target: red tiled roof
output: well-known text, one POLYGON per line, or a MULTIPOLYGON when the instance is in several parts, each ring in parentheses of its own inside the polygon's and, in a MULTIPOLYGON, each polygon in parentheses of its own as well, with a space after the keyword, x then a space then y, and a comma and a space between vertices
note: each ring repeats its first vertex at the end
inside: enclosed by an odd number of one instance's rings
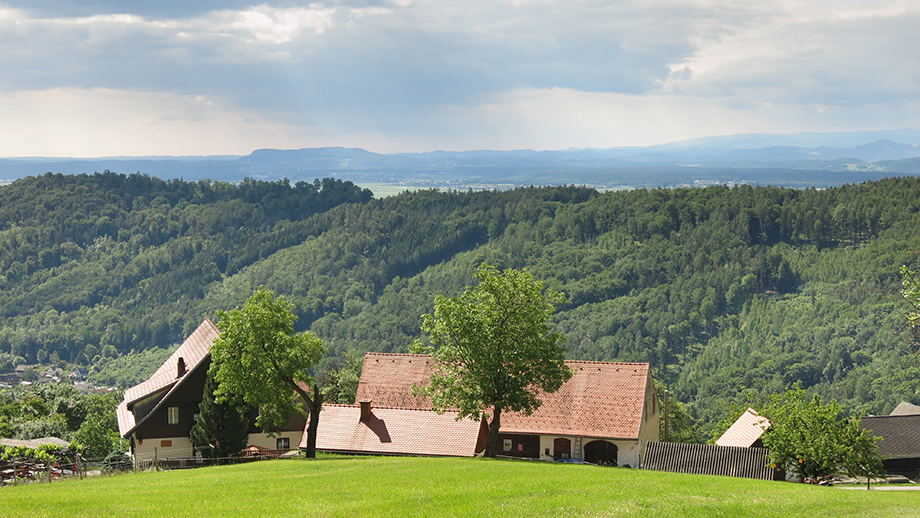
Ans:
MULTIPOLYGON (((377 454, 473 457, 475 454, 481 423, 466 419, 458 421, 454 412, 439 414, 429 410, 372 407, 371 414, 367 422, 360 422, 360 405, 324 405, 319 418, 316 448, 323 451, 372 453, 377 454)), ((305 432, 300 447, 306 448, 307 436, 305 432)))
MULTIPOLYGON (((219 335, 219 329, 207 318, 155 372, 148 380, 126 390, 124 394, 124 400, 117 406, 116 410, 120 432, 123 437, 130 433, 140 423, 135 421, 135 416, 127 407, 139 400, 161 391, 168 391, 160 401, 164 401, 202 362, 209 357, 210 346, 219 335), (185 375, 178 377, 177 363, 180 357, 185 363, 185 375)), ((151 415, 155 409, 146 414, 151 415)))
POLYGON ((761 437, 765 430, 769 428, 771 423, 764 417, 759 415, 755 410, 748 408, 723 434, 715 443, 719 446, 725 446, 749 448, 761 437))
POLYGON ((412 395, 413 384, 426 385, 433 368, 434 363, 428 355, 372 353, 368 351, 365 356, 356 396, 356 402, 369 399, 376 406, 400 408, 432 409, 429 398, 412 395))
MULTIPOLYGON (((541 395, 542 406, 529 416, 518 413, 503 413, 501 421, 501 432, 508 433, 550 434, 605 438, 637 439, 645 410, 646 392, 651 386, 649 364, 639 363, 565 361, 566 365, 574 370, 573 377, 554 393, 541 395)), ((415 396, 411 393, 413 384, 426 382, 433 367, 433 361, 426 355, 366 353, 356 400, 372 400, 374 405, 429 409, 432 405, 428 399, 415 396)))

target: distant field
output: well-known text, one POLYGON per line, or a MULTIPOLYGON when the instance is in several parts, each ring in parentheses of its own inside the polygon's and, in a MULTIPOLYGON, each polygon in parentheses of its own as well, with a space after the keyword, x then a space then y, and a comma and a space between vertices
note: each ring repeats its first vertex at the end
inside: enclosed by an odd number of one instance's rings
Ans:
POLYGON ((920 492, 864 491, 720 477, 684 475, 582 465, 474 459, 395 458, 323 456, 315 460, 284 460, 181 471, 143 473, 0 488, 0 517, 51 516, 55 517, 209 516, 260 517, 464 516, 507 517, 559 516, 738 517, 822 517, 917 516, 920 511, 920 492))
POLYGON ((375 198, 383 198, 396 195, 406 191, 415 191, 415 190, 431 188, 431 186, 407 185, 397 184, 375 183, 367 183, 359 182, 358 185, 362 188, 370 189, 373 193, 375 198))

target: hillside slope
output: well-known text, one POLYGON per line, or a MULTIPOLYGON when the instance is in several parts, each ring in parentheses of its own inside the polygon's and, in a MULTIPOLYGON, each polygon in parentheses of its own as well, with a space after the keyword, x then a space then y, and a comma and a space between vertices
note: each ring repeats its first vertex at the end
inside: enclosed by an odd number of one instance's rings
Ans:
POLYGON ((431 311, 435 294, 455 295, 472 282, 472 270, 485 260, 499 267, 525 267, 569 299, 553 318, 553 325, 566 336, 570 359, 645 361, 698 416, 709 424, 720 417, 726 403, 779 391, 794 383, 842 401, 851 409, 885 414, 901 399, 919 404, 920 374, 900 332, 906 309, 898 296, 900 265, 920 266, 915 252, 920 244, 920 179, 898 178, 822 190, 743 186, 599 193, 576 187, 521 188, 503 192, 415 192, 378 200, 346 182, 211 184, 103 175, 90 177, 39 176, 0 187, 0 258, 5 274, 0 280, 0 353, 35 360, 92 361, 174 342, 217 309, 239 306, 257 285, 266 285, 296 303, 300 328, 316 331, 334 355, 346 350, 403 351, 419 334, 420 315, 431 311), (132 192, 132 182, 150 184, 132 192))

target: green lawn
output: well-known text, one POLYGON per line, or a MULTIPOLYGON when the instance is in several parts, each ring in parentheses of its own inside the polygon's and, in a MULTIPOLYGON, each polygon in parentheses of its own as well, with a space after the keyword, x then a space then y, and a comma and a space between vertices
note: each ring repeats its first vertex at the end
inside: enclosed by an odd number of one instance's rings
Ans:
POLYGON ((686 475, 581 465, 475 459, 324 456, 315 460, 283 460, 180 471, 143 473, 0 488, 0 516, 108 517, 135 516, 276 516, 288 518, 302 516, 488 516, 503 517, 563 516, 762 517, 797 517, 920 516, 920 492, 864 491, 719 477, 686 475))

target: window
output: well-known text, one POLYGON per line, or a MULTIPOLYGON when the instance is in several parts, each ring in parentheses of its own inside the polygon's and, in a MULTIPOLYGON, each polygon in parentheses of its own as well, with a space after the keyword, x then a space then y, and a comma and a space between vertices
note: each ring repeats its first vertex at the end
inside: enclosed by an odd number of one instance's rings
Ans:
POLYGON ((276 439, 276 449, 281 451, 285 451, 290 449, 290 438, 280 437, 276 439))
POLYGON ((179 424, 179 407, 168 407, 168 424, 172 425, 173 424, 179 424))

